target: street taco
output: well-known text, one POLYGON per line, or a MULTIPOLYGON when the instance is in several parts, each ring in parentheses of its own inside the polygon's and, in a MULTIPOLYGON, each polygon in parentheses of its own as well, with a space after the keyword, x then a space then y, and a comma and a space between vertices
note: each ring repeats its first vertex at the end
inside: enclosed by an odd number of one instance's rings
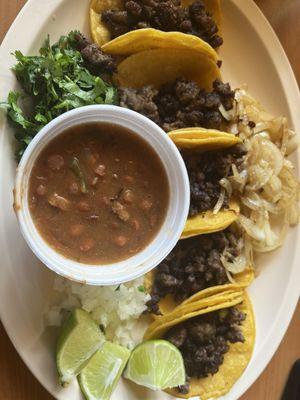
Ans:
POLYGON ((144 336, 145 340, 163 338, 170 341, 181 351, 185 365, 187 377, 186 385, 167 391, 176 397, 187 398, 198 396, 203 400, 217 398, 227 393, 242 374, 250 361, 254 346, 255 338, 255 325, 252 307, 248 296, 244 293, 236 294, 224 293, 204 299, 192 309, 185 311, 183 306, 179 307, 166 317, 160 317, 160 321, 154 321, 149 327, 144 336))
POLYGON ((179 0, 155 0, 147 3, 147 2, 140 0, 129 1, 125 0, 91 0, 90 5, 90 23, 92 36, 94 41, 101 46, 113 39, 121 36, 129 32, 146 28, 153 28, 157 30, 169 32, 180 32, 197 37, 208 43, 212 48, 217 48, 224 42, 220 35, 221 16, 219 0, 179 0))
POLYGON ((251 266, 251 258, 243 237, 235 226, 217 233, 200 235, 190 239, 179 241, 170 254, 153 270, 147 275, 145 284, 147 292, 151 295, 151 299, 147 302, 148 311, 157 315, 164 315, 171 312, 178 306, 198 301, 206 297, 228 290, 239 290, 248 286, 254 278, 254 272, 251 266))
POLYGON ((152 339, 155 335, 159 336, 165 333, 167 329, 188 318, 200 315, 207 312, 207 310, 213 311, 218 310, 220 304, 226 304, 226 307, 234 306, 242 302, 244 295, 244 291, 242 288, 228 287, 223 287, 223 289, 219 291, 219 289, 211 288, 199 293, 199 297, 197 301, 182 303, 176 307, 170 312, 156 317, 146 331, 144 336, 144 340, 152 339))
POLYGON ((189 213, 189 217, 181 237, 183 239, 205 233, 212 233, 225 229, 229 226, 238 218, 239 210, 239 206, 232 195, 232 191, 228 190, 230 177, 233 175, 232 169, 233 165, 239 170, 244 161, 246 152, 239 138, 231 134, 213 130, 207 130, 199 128, 190 128, 176 131, 169 133, 170 137, 181 151, 189 175, 191 196, 189 213))
POLYGON ((189 172, 191 187, 191 199, 190 216, 182 236, 184 238, 225 229, 237 219, 239 211, 238 203, 227 193, 225 188, 220 185, 221 179, 225 186, 228 178, 232 173, 231 168, 234 163, 235 167, 242 162, 245 153, 237 136, 224 132, 227 122, 221 112, 222 108, 226 110, 233 107, 234 94, 229 85, 223 83, 216 77, 219 73, 217 66, 206 56, 201 57, 193 51, 182 50, 159 49, 141 52, 130 56, 119 64, 115 79, 119 87, 119 97, 120 105, 134 110, 145 115, 162 127, 181 150, 189 172), (203 172, 208 172, 204 177, 203 172))
POLYGON ((228 112, 233 109, 235 94, 228 83, 223 83, 220 78, 220 70, 212 59, 193 50, 173 49, 168 48, 145 51, 129 56, 119 64, 114 78, 118 87, 119 103, 122 107, 128 108, 140 113, 151 119, 167 132, 183 129, 202 128, 226 132, 228 127, 228 112))

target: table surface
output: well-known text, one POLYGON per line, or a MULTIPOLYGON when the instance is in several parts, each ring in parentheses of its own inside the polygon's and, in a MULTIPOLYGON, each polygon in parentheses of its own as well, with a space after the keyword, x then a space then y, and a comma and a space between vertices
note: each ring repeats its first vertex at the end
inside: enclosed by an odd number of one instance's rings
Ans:
MULTIPOLYGON (((279 400, 291 366, 296 359, 300 358, 300 342, 299 338, 300 328, 300 304, 299 304, 289 329, 281 345, 266 370, 244 396, 239 400, 279 400)), ((0 325, 0 379, 1 385, 0 396, 0 400, 53 400, 53 397, 47 393, 43 387, 35 380, 18 355, 10 341, 1 324, 0 325)), ((295 72, 298 82, 300 82, 300 54, 297 41, 300 37, 300 24, 298 23, 300 16, 300 0, 260 0, 256 0, 256 2, 268 18, 280 39, 286 51, 295 72)), ((0 14, 1 18, 0 31, 0 42, 20 9, 27 0, 0 0, 0 14)))

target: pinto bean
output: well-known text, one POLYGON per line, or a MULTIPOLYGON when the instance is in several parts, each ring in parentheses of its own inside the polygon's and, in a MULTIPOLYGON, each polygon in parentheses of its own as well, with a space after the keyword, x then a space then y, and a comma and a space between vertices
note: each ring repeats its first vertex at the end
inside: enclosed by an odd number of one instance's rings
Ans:
POLYGON ((36 193, 37 195, 42 197, 46 195, 47 189, 45 185, 41 184, 36 188, 36 193))
POLYGON ((80 245, 80 250, 85 253, 86 252, 90 251, 91 249, 95 247, 96 243, 94 239, 90 238, 87 238, 82 241, 80 245))
POLYGON ((69 193, 74 195, 79 193, 79 187, 77 183, 75 182, 74 182, 70 184, 69 189, 69 193))
POLYGON ((79 211, 86 212, 91 210, 91 206, 86 202, 85 201, 81 201, 77 203, 77 208, 79 211))
POLYGON ((152 214, 150 217, 150 225, 153 229, 157 223, 157 221, 158 219, 156 214, 152 214))
POLYGON ((139 220, 135 219, 134 218, 131 222, 131 224, 136 231, 138 231, 140 228, 140 224, 139 220))
POLYGON ((150 199, 147 199, 143 200, 140 204, 140 208, 143 210, 148 211, 152 208, 153 204, 152 201, 148 200, 150 199))
POLYGON ((106 206, 110 204, 110 201, 108 197, 107 196, 103 196, 100 200, 100 204, 101 206, 105 205, 106 206))
POLYGON ((111 227, 115 230, 116 230, 120 228, 120 223, 119 223, 115 221, 114 220, 111 224, 111 227))
POLYGON ((114 238, 114 242, 117 246, 122 247, 124 247, 126 244, 128 240, 124 235, 120 235, 114 238))
POLYGON ((106 170, 106 169, 105 165, 101 164, 100 164, 95 168, 94 172, 101 177, 105 176, 106 170))
POLYGON ((124 177, 124 181, 131 184, 134 183, 134 179, 131 175, 127 175, 124 177))
POLYGON ((64 166, 64 158, 60 155, 55 154, 50 156, 49 155, 47 162, 49 168, 53 171, 57 171, 61 170, 64 166))
POLYGON ((131 204, 132 203, 134 199, 134 195, 132 190, 129 189, 125 190, 122 194, 122 199, 123 199, 125 203, 131 204))
POLYGON ((73 226, 72 224, 69 231, 71 236, 73 237, 77 237, 81 235, 84 231, 85 228, 84 227, 82 224, 74 224, 73 226))

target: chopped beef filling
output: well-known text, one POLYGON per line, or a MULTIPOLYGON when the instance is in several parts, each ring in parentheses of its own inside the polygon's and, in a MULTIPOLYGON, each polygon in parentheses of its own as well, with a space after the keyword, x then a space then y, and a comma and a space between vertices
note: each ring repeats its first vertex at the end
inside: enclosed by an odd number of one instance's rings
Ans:
POLYGON ((116 70, 116 63, 113 57, 109 55, 103 53, 98 45, 89 41, 86 37, 79 32, 75 32, 74 37, 76 44, 76 48, 81 54, 86 64, 86 68, 92 73, 96 75, 106 73, 110 74, 116 70))
POLYGON ((224 267, 220 258, 225 248, 233 257, 237 257, 241 251, 238 243, 240 238, 239 234, 228 228, 227 230, 211 234, 201 235, 194 238, 179 241, 175 248, 159 265, 156 270, 153 286, 151 294, 151 298, 147 304, 149 311, 159 315, 159 301, 169 294, 173 295, 176 301, 182 301, 196 293, 208 287, 225 284, 229 281, 224 267))
POLYGON ((165 334, 164 338, 172 343, 181 351, 184 361, 187 377, 187 384, 178 388, 181 393, 188 393, 189 389, 188 381, 191 377, 204 378, 210 375, 217 373, 224 360, 224 356, 229 350, 229 343, 235 343, 239 342, 243 343, 245 339, 240 327, 246 318, 246 314, 240 311, 235 306, 227 309, 211 312, 186 321, 174 327, 165 334))
POLYGON ((221 129, 226 125, 226 121, 219 109, 222 104, 226 111, 233 107, 234 93, 228 83, 223 83, 219 80, 215 80, 213 84, 213 89, 210 93, 200 88, 196 83, 182 78, 178 78, 175 82, 164 85, 158 90, 150 86, 145 87, 141 89, 123 88, 119 89, 120 106, 134 110, 146 116, 162 127, 167 132, 177 129, 188 127, 201 127, 215 129, 221 129))
MULTIPOLYGON (((190 203, 189 216, 194 216, 201 212, 213 209, 218 201, 221 191, 220 180, 223 178, 229 178, 232 174, 232 165, 235 164, 238 170, 240 170, 246 153, 243 145, 236 145, 221 151, 214 151, 202 153, 185 153, 183 156, 188 172, 190 184, 190 195, 191 193, 190 203)), ((229 198, 228 194, 225 193, 223 208, 228 206, 229 198)))
POLYGON ((119 88, 119 96, 120 106, 126 108, 131 109, 147 117, 152 120, 160 126, 160 116, 158 108, 154 100, 158 94, 158 90, 157 90, 150 86, 147 86, 140 89, 124 88, 119 88))
POLYGON ((223 39, 217 34, 219 29, 211 14, 206 9, 204 3, 200 0, 196 1, 188 7, 183 7, 180 0, 123 0, 124 10, 120 11, 111 9, 103 12, 102 16, 102 20, 110 30, 112 38, 114 38, 133 30, 152 27, 164 31, 178 31, 197 36, 209 43, 212 47, 216 48, 223 44, 223 39))

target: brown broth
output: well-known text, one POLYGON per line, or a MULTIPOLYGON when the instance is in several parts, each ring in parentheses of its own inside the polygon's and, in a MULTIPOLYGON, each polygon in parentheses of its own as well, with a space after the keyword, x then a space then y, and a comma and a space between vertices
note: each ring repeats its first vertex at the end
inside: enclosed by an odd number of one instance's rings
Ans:
POLYGON ((30 175, 28 199, 31 214, 36 227, 46 242, 58 252, 70 259, 89 264, 103 264, 116 262, 127 259, 141 251, 152 241, 164 222, 169 202, 169 187, 167 175, 160 159, 148 143, 131 131, 117 125, 105 123, 91 123, 70 128, 47 145, 36 161, 30 175))

